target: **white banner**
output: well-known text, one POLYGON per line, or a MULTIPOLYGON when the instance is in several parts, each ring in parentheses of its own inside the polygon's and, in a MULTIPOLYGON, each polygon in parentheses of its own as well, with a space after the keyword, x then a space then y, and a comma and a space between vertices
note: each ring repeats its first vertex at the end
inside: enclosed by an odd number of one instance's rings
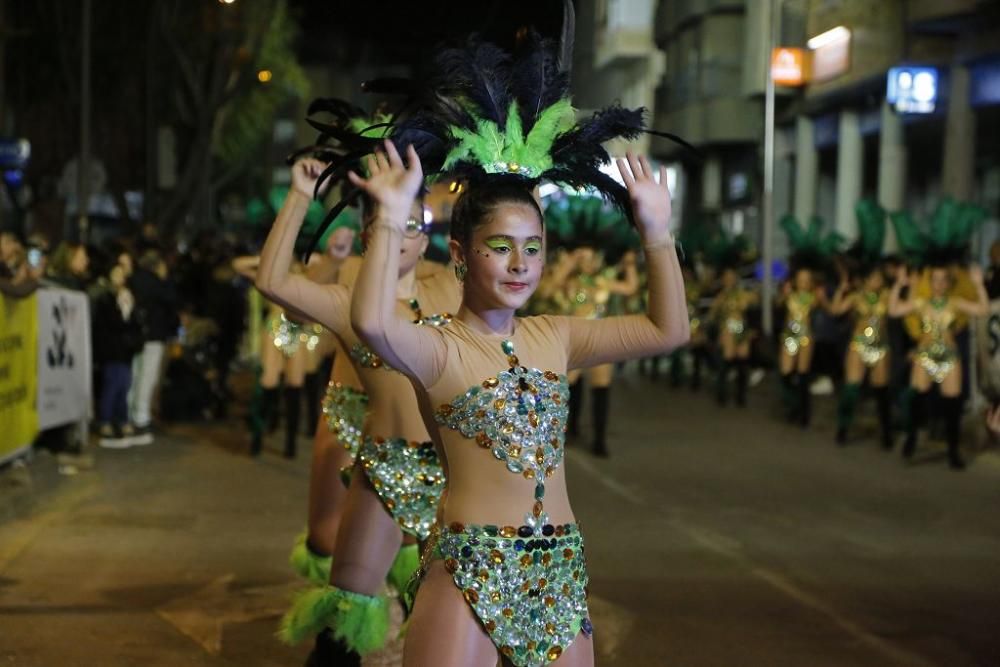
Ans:
POLYGON ((84 292, 55 288, 43 288, 38 291, 38 388, 37 399, 39 426, 40 430, 81 421, 90 417, 92 376, 91 367, 91 329, 88 297, 84 292))

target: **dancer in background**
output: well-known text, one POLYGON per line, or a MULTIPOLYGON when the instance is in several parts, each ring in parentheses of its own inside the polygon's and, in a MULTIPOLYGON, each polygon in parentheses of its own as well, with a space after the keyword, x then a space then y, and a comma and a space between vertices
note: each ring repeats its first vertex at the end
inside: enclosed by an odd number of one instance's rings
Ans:
POLYGON ((882 448, 892 449, 892 423, 889 390, 890 352, 888 336, 888 317, 889 291, 885 284, 881 256, 885 233, 885 212, 875 201, 863 200, 856 207, 859 235, 858 240, 848 252, 848 256, 854 260, 853 271, 859 283, 855 286, 848 279, 842 282, 831 305, 831 313, 838 316, 850 313, 853 319, 853 331, 844 362, 844 383, 841 388, 838 405, 836 442, 841 445, 845 444, 861 392, 862 384, 866 376, 876 400, 882 448))
POLYGON ((890 296, 889 313, 891 317, 919 316, 920 326, 917 347, 913 357, 910 383, 913 393, 910 422, 903 450, 903 457, 911 458, 916 450, 918 429, 927 417, 938 416, 944 418, 949 464, 952 469, 960 470, 966 467, 959 450, 962 409, 962 360, 955 335, 965 325, 964 318, 986 316, 989 308, 989 300, 983 281, 983 270, 977 265, 971 265, 966 273, 977 298, 971 300, 959 295, 959 267, 968 254, 968 245, 972 234, 986 213, 978 207, 945 200, 935 212, 928 235, 922 234, 907 213, 896 213, 892 218, 901 247, 912 255, 918 255, 923 259, 925 285, 910 285, 910 279, 905 269, 900 271, 890 296), (931 389, 935 386, 939 389, 939 401, 929 401, 931 389), (909 285, 909 297, 902 298, 901 291, 909 285))
POLYGON ((778 301, 786 310, 784 326, 780 336, 779 369, 788 419, 807 429, 811 421, 810 375, 814 352, 813 319, 814 309, 830 307, 825 294, 816 281, 817 274, 821 277, 829 256, 835 252, 842 239, 835 233, 821 236, 822 221, 817 218, 810 220, 809 230, 804 230, 794 218, 787 216, 780 223, 789 238, 793 251, 790 261, 792 279, 784 284, 778 301))
MULTIPOLYGON (((381 591, 387 576, 400 591, 418 563, 414 540, 428 536, 445 482, 444 473, 429 438, 410 382, 357 339, 347 316, 353 292, 343 285, 320 285, 293 271, 292 251, 308 205, 326 165, 315 158, 304 158, 293 166, 293 185, 263 248, 257 284, 268 297, 317 321, 336 334, 367 394, 368 416, 350 483, 345 509, 337 532, 328 582, 299 596, 283 621, 282 638, 294 644, 313 633, 317 634, 313 657, 317 664, 360 664, 360 656, 384 646, 388 627, 388 601, 381 591), (411 546, 400 549, 404 533, 412 537, 411 546)), ((398 269, 394 283, 395 304, 403 316, 427 326, 445 325, 459 301, 455 278, 444 271, 433 272, 429 278, 418 279, 415 269, 428 244, 421 201, 407 208, 404 241, 395 259, 398 269)), ((376 212, 369 204, 364 207, 370 223, 376 212)))
POLYGON ((736 376, 735 402, 739 407, 745 406, 748 382, 751 348, 754 335, 748 320, 748 311, 759 303, 759 293, 740 284, 739 266, 752 260, 754 254, 747 238, 741 235, 733 237, 721 234, 707 248, 706 258, 718 273, 721 289, 712 302, 708 319, 714 323, 718 331, 717 340, 720 362, 718 371, 716 397, 719 405, 726 405, 729 395, 729 374, 735 368, 736 376))
MULTIPOLYGON (((585 195, 560 193, 546 208, 547 238, 575 247, 565 264, 559 266, 549 284, 556 286, 561 313, 596 320, 609 315, 615 297, 627 298, 633 296, 639 288, 639 278, 636 266, 636 254, 630 251, 637 239, 635 232, 626 225, 621 214, 598 197, 585 195), (620 267, 605 261, 608 254, 613 261, 621 260, 620 267)), ((570 394, 568 432, 571 437, 579 435, 579 417, 583 403, 582 375, 590 385, 592 438, 591 449, 596 456, 607 457, 607 425, 610 408, 610 391, 614 373, 614 364, 603 364, 593 368, 569 372, 570 394)))

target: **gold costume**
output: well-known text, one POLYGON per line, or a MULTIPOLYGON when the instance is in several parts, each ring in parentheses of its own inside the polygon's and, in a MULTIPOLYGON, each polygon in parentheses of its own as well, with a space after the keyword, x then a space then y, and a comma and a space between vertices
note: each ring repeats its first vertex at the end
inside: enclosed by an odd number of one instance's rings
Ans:
POLYGON ((572 311, 575 316, 584 317, 588 319, 599 319, 604 317, 607 313, 611 292, 605 285, 616 278, 616 272, 613 266, 602 270, 595 275, 580 273, 571 281, 569 293, 572 311))
POLYGON ((740 345, 748 341, 749 335, 749 329, 746 322, 745 315, 748 305, 747 293, 738 287, 734 287, 723 293, 721 297, 720 308, 722 328, 731 335, 734 344, 740 345))
POLYGON ((917 361, 935 383, 941 384, 958 362, 958 353, 950 331, 957 321, 957 314, 949 306, 948 297, 938 298, 933 297, 929 299, 918 299, 917 303, 920 319, 922 336, 916 352, 917 361))
POLYGON ((816 295, 812 292, 793 292, 786 301, 787 314, 785 327, 782 333, 782 344, 786 352, 791 356, 796 356, 804 348, 808 347, 812 344, 810 315, 816 304, 816 295))
POLYGON ((855 308, 856 322, 854 334, 851 340, 850 349, 857 352, 865 366, 870 368, 875 366, 888 354, 888 343, 884 335, 885 323, 888 311, 886 292, 876 292, 866 291, 858 295, 855 301, 855 308))

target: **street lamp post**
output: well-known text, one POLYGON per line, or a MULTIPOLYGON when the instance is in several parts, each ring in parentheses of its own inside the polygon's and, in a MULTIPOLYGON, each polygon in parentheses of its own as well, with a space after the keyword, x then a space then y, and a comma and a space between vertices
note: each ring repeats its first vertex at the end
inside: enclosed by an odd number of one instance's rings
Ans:
POLYGON ((775 90, 775 85, 771 67, 771 56, 776 46, 778 23, 781 0, 769 0, 770 16, 766 55, 765 121, 764 136, 764 183, 762 207, 763 211, 762 242, 763 279, 761 304, 762 308, 762 327, 766 336, 771 336, 773 328, 774 277, 773 273, 774 209, 773 195, 774 181, 775 90))

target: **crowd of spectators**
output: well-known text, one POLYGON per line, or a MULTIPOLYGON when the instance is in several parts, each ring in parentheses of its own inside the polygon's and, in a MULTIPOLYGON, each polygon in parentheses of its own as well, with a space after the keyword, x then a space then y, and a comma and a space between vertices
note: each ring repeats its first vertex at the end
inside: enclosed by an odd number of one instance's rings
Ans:
POLYGON ((84 437, 93 437, 104 447, 120 449, 154 442, 154 414, 162 420, 186 420, 225 417, 230 399, 229 376, 245 327, 248 282, 233 271, 230 265, 238 244, 215 232, 203 232, 187 244, 165 244, 159 240, 153 225, 144 225, 138 233, 91 246, 64 240, 53 249, 43 235, 24 236, 11 227, 0 228, 0 296, 16 300, 52 286, 86 292, 90 306, 93 371, 93 418, 86 435, 69 426, 40 434, 36 444, 59 451, 79 451, 84 437))

